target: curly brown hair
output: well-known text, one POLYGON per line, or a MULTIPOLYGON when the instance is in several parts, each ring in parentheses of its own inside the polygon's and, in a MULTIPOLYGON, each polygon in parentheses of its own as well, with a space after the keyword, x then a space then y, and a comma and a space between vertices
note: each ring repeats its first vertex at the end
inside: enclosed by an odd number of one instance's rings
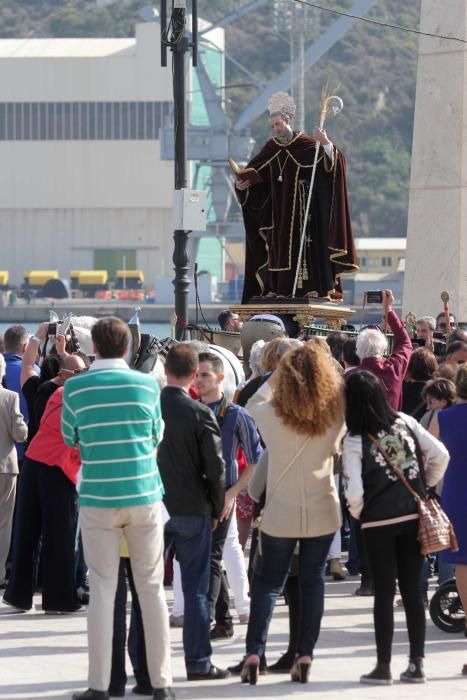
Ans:
POLYGON ((324 350, 318 343, 306 343, 301 347, 287 353, 282 359, 278 367, 272 404, 277 415, 283 420, 284 424, 294 429, 297 433, 313 436, 323 435, 343 413, 343 386, 341 378, 335 368, 329 352, 324 350))

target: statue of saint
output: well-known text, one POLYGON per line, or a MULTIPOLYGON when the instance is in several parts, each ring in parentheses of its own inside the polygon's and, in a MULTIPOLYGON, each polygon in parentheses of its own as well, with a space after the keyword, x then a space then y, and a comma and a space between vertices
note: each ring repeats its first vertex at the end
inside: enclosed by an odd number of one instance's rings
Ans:
POLYGON ((288 298, 292 296, 298 267, 297 283, 295 297, 342 300, 340 277, 358 270, 347 195, 345 158, 328 138, 324 129, 317 128, 312 137, 302 132, 294 132, 291 125, 296 106, 288 93, 280 92, 272 96, 269 103, 269 121, 273 134, 260 151, 236 177, 237 196, 242 208, 246 234, 245 278, 242 303, 261 297, 281 297, 288 298), (317 141, 319 148, 316 171, 300 263, 299 253, 317 141))

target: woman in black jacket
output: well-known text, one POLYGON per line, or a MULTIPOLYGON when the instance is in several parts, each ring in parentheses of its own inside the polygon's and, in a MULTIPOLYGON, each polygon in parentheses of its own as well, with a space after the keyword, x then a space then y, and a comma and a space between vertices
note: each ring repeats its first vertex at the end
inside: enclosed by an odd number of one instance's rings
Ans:
POLYGON ((399 678, 405 682, 425 682, 423 666, 425 631, 425 613, 420 581, 422 572, 423 558, 417 538, 418 528, 418 513, 415 500, 387 462, 379 447, 385 451, 391 461, 401 470, 414 489, 422 496, 426 496, 426 487, 434 486, 441 479, 446 468, 449 456, 443 445, 420 426, 414 418, 394 411, 388 403, 384 389, 377 377, 365 370, 351 375, 346 383, 346 420, 348 432, 344 440, 344 473, 347 499, 352 516, 360 520, 363 537, 374 582, 374 619, 377 653, 377 665, 372 672, 361 677, 362 683, 387 685, 393 683, 390 668, 394 623, 393 606, 397 578, 405 610, 410 644, 410 659, 408 668, 399 678))

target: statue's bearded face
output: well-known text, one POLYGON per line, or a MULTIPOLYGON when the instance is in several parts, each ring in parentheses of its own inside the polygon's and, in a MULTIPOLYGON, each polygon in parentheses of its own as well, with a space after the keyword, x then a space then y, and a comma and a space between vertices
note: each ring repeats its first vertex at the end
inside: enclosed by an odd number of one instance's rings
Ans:
POLYGON ((289 122, 281 116, 273 116, 269 118, 269 123, 274 136, 281 138, 289 138, 291 134, 291 128, 289 122))

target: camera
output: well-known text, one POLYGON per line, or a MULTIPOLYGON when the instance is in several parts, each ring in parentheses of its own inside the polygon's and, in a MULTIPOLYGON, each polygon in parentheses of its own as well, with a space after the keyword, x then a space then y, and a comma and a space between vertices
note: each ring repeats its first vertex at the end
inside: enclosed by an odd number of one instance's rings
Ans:
POLYGON ((382 304, 383 302, 383 292, 381 291, 366 291, 365 294, 366 303, 371 304, 382 304))
POLYGON ((57 323, 55 322, 53 323, 49 323, 48 326, 48 330, 47 332, 48 336, 56 336, 57 334, 57 323))

